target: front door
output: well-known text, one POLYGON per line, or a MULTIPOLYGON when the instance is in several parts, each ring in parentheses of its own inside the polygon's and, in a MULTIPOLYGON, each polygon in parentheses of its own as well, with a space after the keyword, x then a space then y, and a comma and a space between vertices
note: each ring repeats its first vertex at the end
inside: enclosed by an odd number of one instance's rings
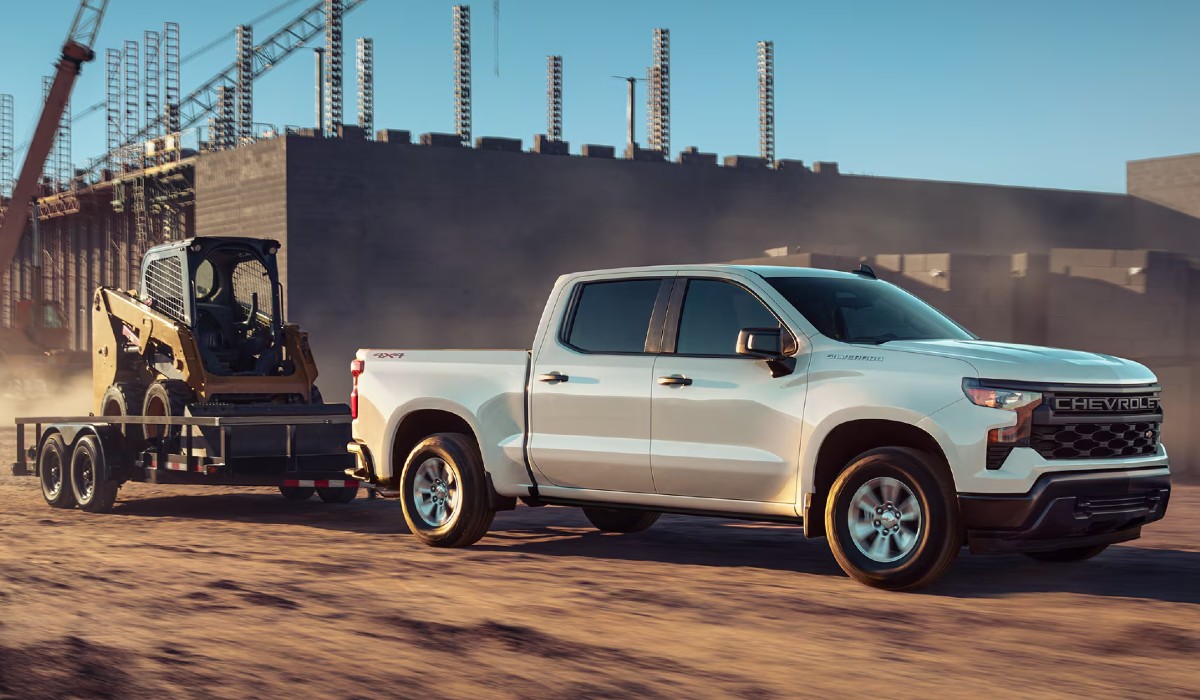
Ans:
POLYGON ((667 346, 655 362, 652 392, 652 425, 651 466, 656 487, 659 494, 780 503, 795 502, 803 404, 806 391, 806 376, 802 370, 775 379, 764 361, 735 354, 740 329, 778 326, 781 322, 752 291, 730 280, 711 278, 679 279, 678 284, 686 284, 673 350, 667 346))
POLYGON ((530 460, 547 480, 560 487, 647 493, 655 493, 650 468, 650 424, 652 373, 670 281, 646 277, 578 283, 571 291, 562 324, 541 345, 531 375, 530 460))

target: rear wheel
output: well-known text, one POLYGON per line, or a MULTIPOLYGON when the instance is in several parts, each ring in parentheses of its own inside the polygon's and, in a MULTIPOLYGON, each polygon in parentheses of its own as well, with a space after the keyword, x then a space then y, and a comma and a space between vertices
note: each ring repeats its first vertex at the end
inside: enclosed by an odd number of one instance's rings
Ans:
POLYGON ((634 533, 644 531, 656 523, 661 514, 657 512, 627 509, 615 509, 584 507, 583 512, 586 518, 600 531, 618 533, 634 533))
POLYGON ((315 489, 311 487, 296 487, 280 486, 279 489, 284 498, 290 501, 305 501, 311 498, 315 492, 315 489))
MULTIPOLYGON (((184 416, 187 405, 193 401, 195 395, 185 381, 171 379, 155 382, 146 390, 142 406, 141 416, 150 417, 180 418, 184 416)), ((146 440, 161 440, 162 445, 174 452, 181 432, 180 426, 145 425, 143 430, 146 440)))
POLYGON ((51 507, 64 509, 73 508, 76 504, 69 480, 70 451, 61 435, 57 433, 47 438, 42 446, 38 456, 38 469, 44 498, 51 507))
POLYGON ((916 588, 933 582, 945 573, 960 549, 962 535, 955 496, 949 477, 929 455, 912 449, 895 447, 871 450, 857 457, 836 479, 827 500, 825 523, 831 549, 839 565, 852 578, 867 585, 888 589, 916 588))
POLYGON ((77 440, 70 460, 70 483, 74 498, 82 510, 94 513, 101 513, 110 511, 116 499, 119 488, 118 482, 110 479, 100 443, 94 435, 85 435, 77 440))
POLYGON ((489 507, 488 486, 481 457, 475 444, 465 435, 454 433, 439 433, 425 439, 409 455, 401 476, 401 498, 405 519, 412 533, 427 545, 438 547, 463 547, 475 543, 485 535, 493 520, 495 511, 489 507))
POLYGON ((321 501, 325 503, 335 503, 344 504, 355 500, 358 494, 359 486, 351 487, 317 488, 316 492, 321 501))
POLYGON ((1093 558, 1106 550, 1109 545, 1097 545, 1091 546, 1079 547, 1037 552, 1025 552, 1026 556, 1037 561, 1046 562, 1063 563, 1084 561, 1093 558))

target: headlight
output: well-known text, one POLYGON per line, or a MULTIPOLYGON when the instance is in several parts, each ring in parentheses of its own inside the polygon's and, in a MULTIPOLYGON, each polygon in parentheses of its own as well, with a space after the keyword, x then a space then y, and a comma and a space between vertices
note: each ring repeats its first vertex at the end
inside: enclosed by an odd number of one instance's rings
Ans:
POLYGON ((992 408, 1007 410, 1017 410, 1031 405, 1035 406, 1041 402, 1042 394, 1039 392, 990 387, 980 384, 978 380, 970 379, 963 379, 963 389, 968 399, 977 405, 992 408))
POLYGON ((1041 392, 988 386, 975 379, 963 379, 963 390, 969 400, 980 406, 1015 412, 1017 419, 1014 426, 993 429, 988 432, 988 444, 1029 447, 1033 413, 1036 408, 1041 405, 1042 397, 1041 392))

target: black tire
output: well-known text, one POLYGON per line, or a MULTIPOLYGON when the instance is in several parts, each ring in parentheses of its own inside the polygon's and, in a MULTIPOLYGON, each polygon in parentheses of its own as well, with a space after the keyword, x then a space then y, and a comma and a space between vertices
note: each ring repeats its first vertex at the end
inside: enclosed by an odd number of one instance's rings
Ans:
POLYGON ((61 434, 55 433, 46 439, 38 453, 38 468, 42 491, 45 501, 53 508, 69 509, 74 508, 76 504, 70 483, 69 472, 71 452, 61 434))
POLYGON ((448 548, 469 546, 483 537, 490 528, 495 512, 489 505, 489 488, 478 447, 467 436, 455 433, 439 433, 426 438, 409 454, 401 475, 401 500, 405 519, 412 533, 427 545, 448 548))
MULTIPOLYGON (((147 387, 140 384, 129 382, 122 382, 109 386, 102 397, 100 410, 103 417, 117 417, 140 416, 147 387)), ((142 426, 124 426, 123 431, 126 436, 127 458, 141 451, 144 446, 144 431, 142 426)))
POLYGON ((344 504, 349 503, 356 499, 359 491, 359 487, 349 487, 317 488, 316 492, 321 501, 328 504, 344 504))
POLYGON ((77 440, 72 453, 70 465, 70 481, 74 499, 82 510, 93 513, 102 513, 109 512, 115 503, 120 483, 111 479, 99 440, 93 435, 84 435, 77 440))
POLYGON ((623 533, 634 533, 646 530, 657 522, 661 514, 657 512, 631 509, 615 509, 588 507, 582 507, 585 516, 592 525, 602 532, 623 533))
MULTIPOLYGON (((147 417, 183 417, 188 404, 194 402, 194 393, 185 381, 170 379, 155 382, 145 392, 140 415, 147 417)), ((178 426, 157 426, 147 425, 142 427, 145 441, 160 443, 169 452, 177 452, 179 438, 183 430, 178 426)))
POLYGON ((313 385, 310 392, 310 405, 320 405, 324 404, 323 396, 317 386, 313 385))
POLYGON ((316 490, 311 487, 296 487, 280 486, 279 489, 284 498, 290 501, 306 501, 312 497, 316 490))
POLYGON ((932 583, 945 573, 960 550, 963 537, 955 493, 949 473, 929 455, 913 449, 890 447, 871 450, 856 457, 834 482, 826 503, 825 526, 832 552, 839 565, 851 578, 870 586, 893 590, 917 588, 932 583), (878 495, 891 492, 896 502, 882 502, 878 495), (871 502, 877 512, 868 518, 871 502), (855 534, 851 533, 853 519, 855 534))
POLYGON ((1059 549, 1049 551, 1029 552, 1024 553, 1027 557, 1042 562, 1065 563, 1084 561, 1093 558, 1106 550, 1109 544, 1059 549))

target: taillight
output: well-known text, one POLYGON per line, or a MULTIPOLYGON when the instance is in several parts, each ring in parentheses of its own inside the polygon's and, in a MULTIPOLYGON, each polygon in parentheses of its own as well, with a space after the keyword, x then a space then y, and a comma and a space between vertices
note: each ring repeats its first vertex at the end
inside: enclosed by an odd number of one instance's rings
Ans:
POLYGON ((351 362, 351 371, 353 379, 353 386, 350 398, 350 404, 352 419, 357 419, 359 412, 359 403, 358 380, 360 376, 365 370, 365 360, 356 359, 351 362))

